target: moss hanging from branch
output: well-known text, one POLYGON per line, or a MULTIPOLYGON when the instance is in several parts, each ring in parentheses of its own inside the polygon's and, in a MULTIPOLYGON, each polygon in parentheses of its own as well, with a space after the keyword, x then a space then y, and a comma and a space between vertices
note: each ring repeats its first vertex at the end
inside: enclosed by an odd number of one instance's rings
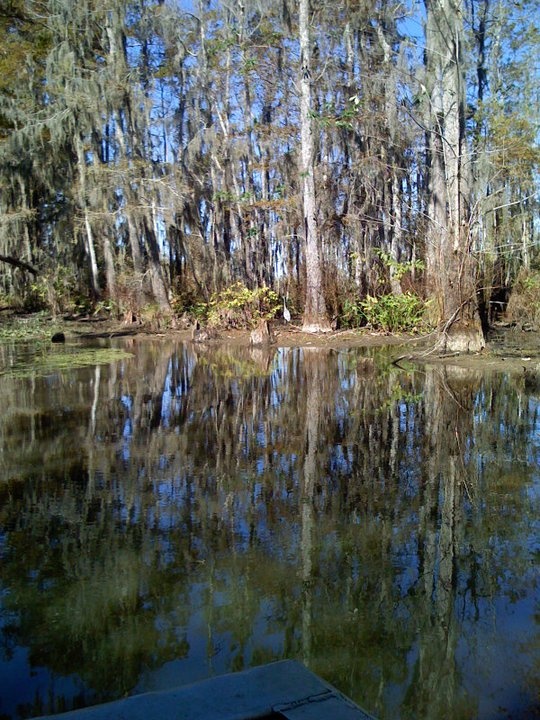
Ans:
POLYGON ((25 270, 36 276, 39 274, 38 270, 29 264, 24 261, 8 256, 0 255, 0 261, 10 264, 14 266, 25 270))

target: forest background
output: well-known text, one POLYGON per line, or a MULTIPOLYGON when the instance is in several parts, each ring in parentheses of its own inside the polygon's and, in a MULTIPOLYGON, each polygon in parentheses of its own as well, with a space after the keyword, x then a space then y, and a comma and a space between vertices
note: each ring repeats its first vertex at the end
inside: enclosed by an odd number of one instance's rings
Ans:
POLYGON ((302 317, 305 331, 366 325, 387 330, 414 330, 437 326, 447 349, 479 349, 492 317, 513 301, 515 316, 540 328, 539 199, 540 36, 537 0, 371 0, 227 0, 3 0, 0 10, 0 306, 76 314, 100 312, 130 319, 158 318, 163 324, 182 316, 213 324, 243 326, 290 311, 302 317))

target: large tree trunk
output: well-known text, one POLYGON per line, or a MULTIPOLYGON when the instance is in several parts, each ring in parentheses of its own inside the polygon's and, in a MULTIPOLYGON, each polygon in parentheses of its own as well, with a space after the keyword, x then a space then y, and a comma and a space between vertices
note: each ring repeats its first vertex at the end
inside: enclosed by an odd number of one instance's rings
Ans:
POLYGON ((84 223, 84 229, 83 236, 89 265, 90 285, 91 291, 94 298, 99 298, 101 295, 101 290, 99 282, 99 272, 92 227, 90 221, 87 195, 88 195, 85 154, 81 138, 77 134, 75 141, 79 179, 79 204, 83 215, 84 223))
POLYGON ((95 298, 99 298, 101 295, 101 290, 99 282, 99 272, 92 228, 90 221, 88 208, 85 205, 84 210, 85 242, 88 258, 92 293, 95 298))
POLYGON ((471 253, 468 209, 469 189, 465 136, 465 114, 464 71, 460 53, 463 36, 462 0, 425 0, 427 14, 426 31, 427 80, 429 91, 429 109, 428 132, 430 171, 426 263, 428 290, 436 300, 443 347, 449 351, 478 351, 485 346, 479 318, 475 282, 475 272, 471 253))
POLYGON ((115 301, 117 300, 117 294, 116 273, 113 248, 110 239, 105 235, 103 239, 103 255, 106 283, 108 296, 115 301))
POLYGON ((167 313, 170 311, 170 305, 168 293, 160 258, 160 252, 157 238, 153 226, 145 215, 143 222, 148 250, 148 269, 153 298, 161 310, 167 313))
POLYGON ((398 86, 396 69, 392 61, 392 50, 382 26, 378 23, 377 28, 378 37, 384 54, 384 67, 386 78, 384 89, 384 106, 390 142, 388 146, 387 140, 383 140, 381 148, 381 156, 387 163, 389 176, 386 182, 384 195, 385 201, 383 221, 386 242, 391 260, 389 268, 389 277, 391 290, 394 295, 403 295, 399 274, 397 270, 400 259, 400 252, 402 244, 402 192, 399 171, 402 161, 399 156, 398 145, 399 120, 397 103, 398 99, 398 86))
POLYGON ((300 106, 301 138, 301 173, 303 189, 303 214, 305 239, 306 295, 302 329, 306 332, 330 332, 331 328, 326 312, 326 307, 322 289, 322 278, 316 214, 315 182, 314 177, 314 151, 312 119, 310 43, 309 32, 309 0, 299 0, 299 27, 301 60, 300 65, 300 87, 301 91, 300 106))

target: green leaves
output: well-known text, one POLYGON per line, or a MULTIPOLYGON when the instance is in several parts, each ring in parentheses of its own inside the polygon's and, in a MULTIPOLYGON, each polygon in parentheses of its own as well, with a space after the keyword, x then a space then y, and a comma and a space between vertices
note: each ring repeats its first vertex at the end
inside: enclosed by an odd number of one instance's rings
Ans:
POLYGON ((373 329, 388 332, 417 332, 426 327, 425 312, 430 303, 413 293, 409 292, 401 295, 395 295, 389 294, 376 297, 369 295, 363 300, 356 302, 348 300, 344 303, 341 319, 343 324, 348 327, 360 327, 365 324, 373 329))
POLYGON ((74 346, 52 351, 48 345, 28 359, 20 361, 0 374, 4 376, 16 377, 20 378, 38 376, 45 376, 78 368, 91 367, 102 364, 107 364, 131 358, 132 354, 118 348, 89 348, 74 346))
POLYGON ((368 324, 375 329, 392 332, 418 332, 423 322, 424 313, 428 304, 415 294, 410 292, 402 295, 386 295, 376 298, 368 295, 366 299, 359 304, 368 324))
POLYGON ((206 320, 210 326, 226 328, 248 329, 254 327, 262 320, 270 320, 274 318, 281 306, 278 295, 272 290, 265 286, 253 289, 248 288, 239 281, 221 291, 213 294, 208 304, 199 304, 192 310, 197 319, 206 320))
POLYGON ((392 272, 393 276, 399 281, 409 272, 415 270, 421 271, 425 269, 425 263, 421 260, 408 261, 404 262, 399 262, 393 259, 389 253, 379 250, 377 253, 383 262, 392 272))

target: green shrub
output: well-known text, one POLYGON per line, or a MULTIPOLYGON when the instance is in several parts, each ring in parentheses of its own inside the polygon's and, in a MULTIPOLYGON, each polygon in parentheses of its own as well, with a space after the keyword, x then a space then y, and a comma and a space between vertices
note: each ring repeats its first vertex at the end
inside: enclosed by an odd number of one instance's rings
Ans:
POLYGON ((393 271, 394 277, 399 281, 409 272, 414 270, 423 271, 425 268, 425 263, 421 260, 399 262, 393 259, 390 254, 378 249, 377 253, 386 267, 393 271))
POLYGON ((394 295, 390 294, 375 298, 368 295, 366 299, 360 302, 363 314, 368 325, 375 329, 391 332, 418 332, 422 327, 427 303, 415 294, 409 292, 401 295, 394 295))
POLYGON ((531 326, 535 329, 540 328, 540 271, 522 269, 519 274, 512 291, 508 304, 506 315, 508 320, 514 320, 518 325, 525 326, 531 326))
POLYGON ((352 328, 367 325, 374 329, 389 332, 418 332, 426 326, 425 312, 429 304, 413 293, 408 292, 401 295, 388 294, 376 297, 369 295, 363 300, 355 302, 351 300, 345 300, 340 318, 343 326, 352 328))
POLYGON ((39 279, 38 281, 32 282, 24 296, 23 303, 23 309, 28 313, 38 312, 50 309, 49 302, 49 291, 47 281, 43 279, 39 279))
POLYGON ((24 310, 28 312, 36 312, 46 310, 50 311, 54 315, 64 311, 72 306, 73 303, 72 298, 74 294, 75 280, 74 276, 69 270, 59 265, 55 270, 51 270, 39 276, 31 284, 25 294, 23 305, 24 310))
POLYGON ((0 290, 0 308, 13 308, 18 307, 19 302, 18 298, 14 295, 10 295, 5 292, 0 290))
MULTIPOLYGON (((242 283, 238 282, 212 296, 207 307, 206 318, 209 325, 224 328, 238 328, 243 329, 255 327, 262 319, 271 320, 280 308, 280 301, 278 295, 272 290, 265 286, 251 290, 245 287, 242 283)), ((204 308, 199 304, 193 308, 196 317, 201 318, 204 314, 204 308)))
POLYGON ((189 315, 194 319, 203 323, 206 323, 208 320, 209 308, 209 304, 204 302, 198 302, 186 308, 189 315))
POLYGON ((366 320, 363 312, 360 303, 349 299, 345 299, 339 318, 341 326, 347 328, 358 328, 365 324, 366 320))

